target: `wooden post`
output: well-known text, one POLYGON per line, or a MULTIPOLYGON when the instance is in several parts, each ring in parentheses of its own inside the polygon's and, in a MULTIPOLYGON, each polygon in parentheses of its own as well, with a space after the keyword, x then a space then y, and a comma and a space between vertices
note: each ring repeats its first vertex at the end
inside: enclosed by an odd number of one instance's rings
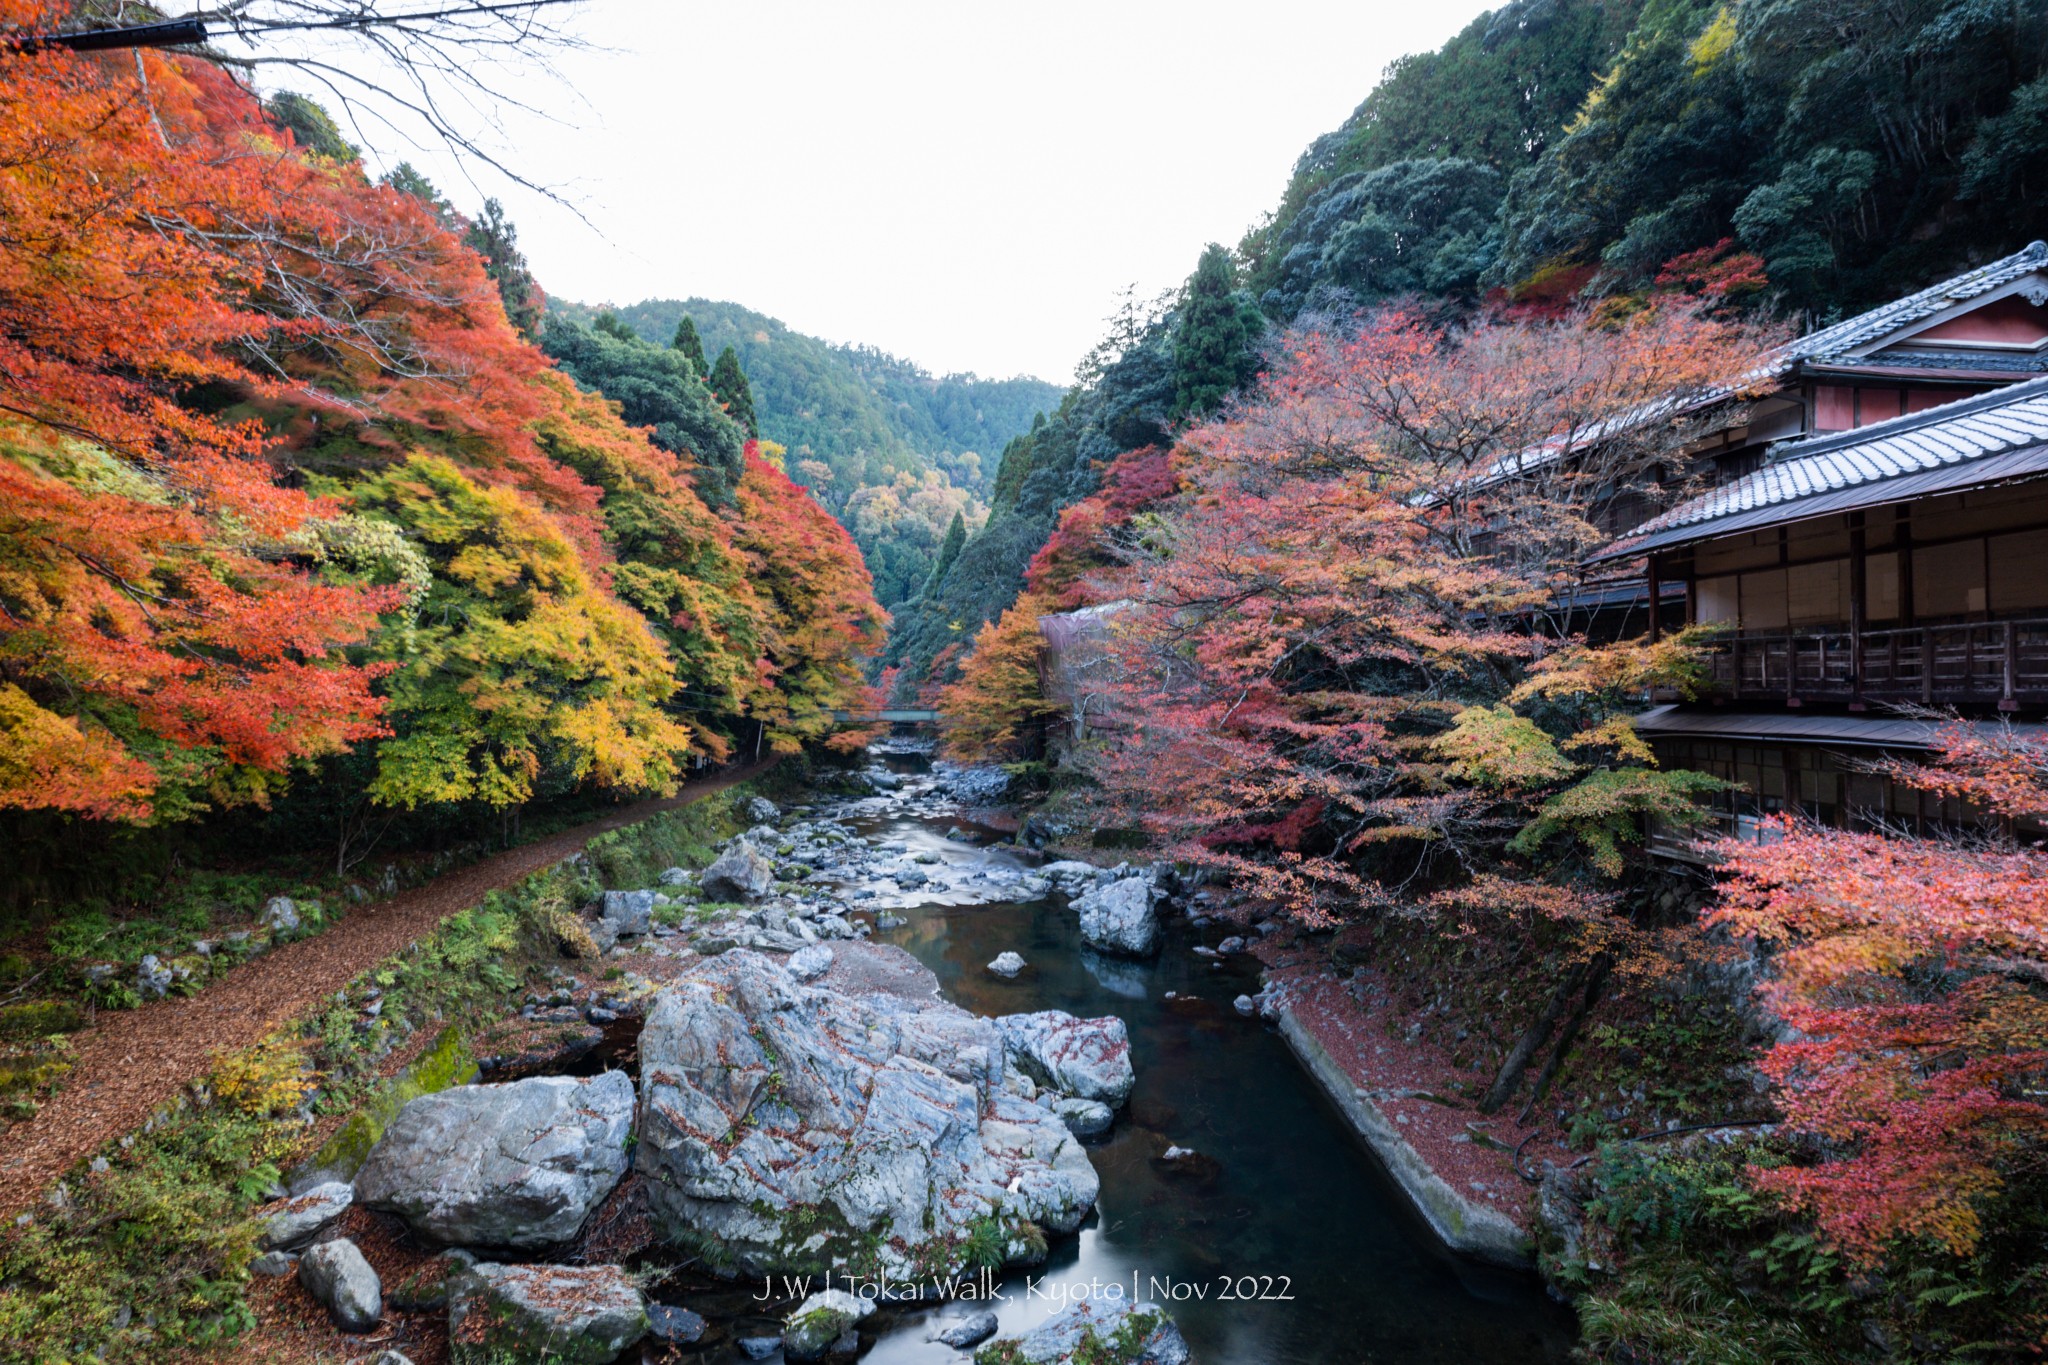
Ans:
POLYGON ((1660 640, 1661 582, 1658 559, 1654 553, 1647 557, 1647 580, 1649 595, 1649 616, 1648 639, 1654 644, 1660 640))
POLYGON ((2003 712, 2017 711, 2016 688, 2018 662, 2017 655, 2017 634, 2013 621, 2003 622, 2003 687, 1998 709, 2003 712))
POLYGON ((1863 512, 1851 513, 1850 612, 1850 711, 1866 710, 1863 696, 1865 633, 1867 626, 1867 567, 1865 526, 1863 512))

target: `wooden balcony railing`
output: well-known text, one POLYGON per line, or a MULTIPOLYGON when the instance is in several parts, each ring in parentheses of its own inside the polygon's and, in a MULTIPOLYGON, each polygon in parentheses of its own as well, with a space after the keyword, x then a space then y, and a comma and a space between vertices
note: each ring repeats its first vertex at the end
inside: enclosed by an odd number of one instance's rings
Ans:
POLYGON ((1995 703, 2002 709, 2048 702, 2048 618, 1871 630, 1856 636, 1846 630, 1820 630, 1774 635, 1741 634, 1721 640, 1712 661, 1711 686, 1716 693, 1747 699, 1913 702, 1926 704, 1995 703))

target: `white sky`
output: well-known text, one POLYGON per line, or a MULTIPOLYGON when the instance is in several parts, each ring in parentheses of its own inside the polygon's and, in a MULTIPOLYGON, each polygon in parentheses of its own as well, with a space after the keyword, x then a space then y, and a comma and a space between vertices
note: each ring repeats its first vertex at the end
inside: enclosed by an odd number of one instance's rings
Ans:
POLYGON ((592 302, 698 295, 735 301, 829 340, 868 342, 935 370, 1068 379, 1128 283, 1150 296, 1185 279, 1206 241, 1232 243, 1277 202, 1295 159, 1314 137, 1339 125, 1397 55, 1438 46, 1484 7, 1475 0, 1270 0, 1254 5, 1193 0, 979 0, 593 0, 573 25, 610 51, 571 53, 558 62, 566 87, 529 73, 516 94, 549 110, 559 124, 512 113, 492 140, 529 179, 558 188, 591 222, 475 167, 473 189, 445 151, 400 146, 386 133, 366 153, 375 166, 412 159, 466 212, 488 191, 504 200, 537 276, 551 295, 592 302))

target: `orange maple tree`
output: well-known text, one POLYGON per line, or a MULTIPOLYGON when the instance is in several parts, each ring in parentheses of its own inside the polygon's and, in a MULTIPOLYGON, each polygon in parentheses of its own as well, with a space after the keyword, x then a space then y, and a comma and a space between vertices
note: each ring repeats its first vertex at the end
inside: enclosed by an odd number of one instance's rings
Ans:
MULTIPOLYGON (((151 52, 105 57, 55 51, 12 55, 0 70, 0 806, 158 822, 275 793, 308 761, 374 741, 391 791, 419 800, 526 800, 543 766, 565 779, 663 791, 693 755, 719 757, 749 715, 765 721, 779 746, 826 734, 881 621, 852 542, 788 480, 756 471, 748 512, 730 521, 703 504, 690 459, 657 449, 601 397, 580 392, 510 325, 484 265, 439 206, 367 180, 359 166, 300 149, 229 72, 199 57, 151 52), (492 714, 546 740, 532 748, 507 735, 498 780, 461 780, 453 746, 501 684, 492 714), (422 676, 479 669, 467 692, 421 685, 422 676), (435 471, 394 484, 395 470, 435 471)), ((45 18, 33 0, 0 0, 0 28, 45 18)))
POLYGON ((2048 744, 2008 729, 1957 724, 1942 731, 1928 763, 1893 763, 1890 774, 1910 786, 1971 801, 1978 810, 2006 822, 2002 830, 1928 840, 1832 830, 1778 816, 1760 844, 1727 844, 1728 872, 1714 921, 1766 943, 1774 952, 1764 995, 1797 1035, 1773 1047, 1763 1060, 1789 1124, 1824 1143, 1819 1161, 1754 1173, 1758 1182, 1812 1215, 1830 1238, 1861 1260, 1876 1260, 1898 1239, 1920 1238, 1961 1256, 1975 1250, 1984 1227, 1983 1210, 2016 1163, 2038 1162, 2048 1146, 2048 1105, 2041 1100, 2048 1053, 2048 855, 2036 840, 2016 837, 2048 813, 2048 744))

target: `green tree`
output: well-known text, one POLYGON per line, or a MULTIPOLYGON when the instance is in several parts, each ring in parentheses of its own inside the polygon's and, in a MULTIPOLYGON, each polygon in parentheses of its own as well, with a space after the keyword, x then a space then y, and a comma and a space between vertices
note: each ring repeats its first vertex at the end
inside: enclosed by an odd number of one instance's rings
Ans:
POLYGON ((720 407, 680 352, 646 342, 609 314, 604 314, 588 329, 557 315, 548 318, 541 348, 582 388, 599 391, 619 404, 626 422, 652 428, 652 440, 660 448, 693 458, 699 491, 706 501, 718 506, 729 503, 742 469, 743 431, 720 407))
POLYGON ((750 438, 757 438, 759 434, 751 391, 734 349, 727 345, 721 352, 710 374, 710 385, 714 394, 725 407, 729 416, 743 427, 750 438))
POLYGON ((501 203, 495 198, 486 199, 481 216, 469 225, 463 241, 483 258, 486 275, 496 284, 508 318, 523 337, 537 341, 546 300, 517 245, 517 230, 505 215, 501 203))
POLYGON ((1203 416, 1217 408, 1226 396, 1252 379, 1259 369, 1256 347, 1264 329, 1264 319, 1249 295, 1237 288, 1235 267, 1227 250, 1214 242, 1206 248, 1188 285, 1175 327, 1173 350, 1175 396, 1170 416, 1175 419, 1203 416))
POLYGON ((930 596, 944 579, 967 539, 967 530, 963 514, 956 511, 949 526, 927 583, 926 594, 930 596))
POLYGON ((671 342, 671 349, 678 351, 689 361, 695 373, 701 377, 707 376, 710 369, 698 332, 691 317, 686 314, 678 324, 671 342))
POLYGON ((457 216, 453 207, 441 194, 431 181, 408 162, 402 162, 382 177, 380 183, 394 190, 412 197, 428 207, 445 227, 455 227, 457 216))
POLYGON ((293 92, 283 90, 265 103, 265 110, 280 126, 292 132, 297 145, 316 154, 339 162, 354 163, 360 159, 360 150, 345 139, 329 113, 316 101, 293 92))

